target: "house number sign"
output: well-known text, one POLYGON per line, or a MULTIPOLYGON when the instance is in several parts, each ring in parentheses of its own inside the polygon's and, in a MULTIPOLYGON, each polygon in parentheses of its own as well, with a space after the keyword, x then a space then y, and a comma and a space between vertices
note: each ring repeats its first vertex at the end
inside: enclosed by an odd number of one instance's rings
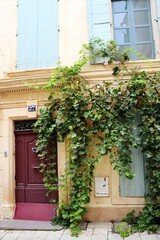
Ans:
POLYGON ((29 105, 28 108, 28 112, 35 112, 36 110, 36 105, 29 105))

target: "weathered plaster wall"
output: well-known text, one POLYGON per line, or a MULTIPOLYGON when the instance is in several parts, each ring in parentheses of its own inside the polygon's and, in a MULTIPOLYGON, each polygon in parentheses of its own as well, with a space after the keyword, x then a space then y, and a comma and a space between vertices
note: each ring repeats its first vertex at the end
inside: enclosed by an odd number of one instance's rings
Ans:
POLYGON ((15 69, 16 61, 15 62, 16 56, 16 42, 17 22, 17 0, 7 0, 3 1, 0 1, 0 10, 1 14, 0 29, 0 77, 4 77, 5 73, 11 71, 15 69))
POLYGON ((88 26, 87 5, 87 0, 80 1, 78 0, 61 0, 63 1, 59 1, 59 26, 60 30, 59 35, 59 51, 60 61, 65 65, 71 65, 77 60, 79 56, 79 52, 82 47, 82 44, 88 42, 88 26))

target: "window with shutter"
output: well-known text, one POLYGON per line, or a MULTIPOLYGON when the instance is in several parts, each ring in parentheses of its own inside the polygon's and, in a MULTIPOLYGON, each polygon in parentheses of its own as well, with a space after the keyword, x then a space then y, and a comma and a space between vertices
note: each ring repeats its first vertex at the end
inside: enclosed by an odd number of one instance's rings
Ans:
POLYGON ((17 70, 33 69, 50 67, 54 67, 58 60, 58 0, 18 0, 18 22, 17 45, 17 70))
MULTIPOLYGON (((153 44, 152 27, 150 13, 150 5, 149 0, 112 0, 113 25, 114 33, 114 38, 115 40, 118 44, 121 49, 130 48, 137 50, 139 52, 147 58, 149 59, 153 59, 154 57, 154 49, 153 44)), ((132 59, 136 59, 136 54, 132 53, 131 52, 131 57, 132 59)))
MULTIPOLYGON (((88 5, 89 27, 89 35, 91 39, 100 37, 106 41, 111 40, 111 37, 115 39, 121 49, 130 48, 134 49, 142 55, 149 59, 154 59, 155 55, 153 35, 152 26, 150 4, 150 0, 92 0, 88 0, 88 5), (113 37, 111 32, 113 31, 113 37), (110 22, 112 18, 112 23, 110 22)), ((158 18, 160 17, 160 0, 157 0, 157 4, 158 18)), ((131 59, 136 59, 137 57, 135 53, 131 53, 131 59)), ((105 60, 101 58, 101 63, 105 60)), ((100 61, 96 61, 95 63, 100 63, 100 61)))

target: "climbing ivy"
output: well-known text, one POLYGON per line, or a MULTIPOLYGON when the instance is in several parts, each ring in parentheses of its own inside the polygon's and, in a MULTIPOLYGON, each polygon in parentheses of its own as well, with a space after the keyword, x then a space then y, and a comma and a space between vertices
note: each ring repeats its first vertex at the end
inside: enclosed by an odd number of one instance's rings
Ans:
POLYGON ((120 175, 124 175, 131 180, 136 175, 131 170, 132 159, 131 156, 132 149, 141 146, 146 160, 146 180, 149 186, 149 194, 146 199, 146 206, 143 211, 137 218, 137 229, 144 230, 150 227, 150 230, 155 230, 155 227, 160 218, 160 208, 159 204, 160 198, 160 95, 160 73, 149 74, 137 68, 131 69, 127 68, 126 62, 129 61, 128 50, 120 52, 114 40, 106 43, 99 39, 84 45, 82 50, 80 59, 70 67, 58 65, 51 79, 44 88, 50 90, 50 93, 47 104, 41 109, 41 114, 34 127, 38 133, 37 149, 41 162, 42 171, 44 174, 44 183, 50 192, 60 188, 69 193, 69 202, 59 202, 57 206, 57 214, 53 220, 54 223, 57 223, 71 229, 73 235, 77 236, 80 230, 79 223, 86 212, 86 204, 90 202, 90 194, 92 190, 92 184, 94 171, 96 164, 100 161, 102 156, 109 154, 113 165, 120 175), (114 62, 113 75, 117 75, 118 81, 110 83, 106 81, 100 84, 91 84, 84 79, 81 74, 83 66, 89 61, 98 56, 105 57, 110 65, 114 62), (47 145, 49 141, 55 141, 53 134, 56 134, 56 138, 58 142, 65 142, 68 155, 66 162, 66 166, 65 173, 57 179, 56 172, 51 160, 55 158, 54 149, 47 159, 47 145), (139 135, 135 137, 132 130, 136 114, 140 114, 140 120, 139 127, 140 131, 139 135), (146 213, 149 217, 142 225, 142 219, 145 219, 146 213), (151 229, 151 225, 155 226, 151 229))

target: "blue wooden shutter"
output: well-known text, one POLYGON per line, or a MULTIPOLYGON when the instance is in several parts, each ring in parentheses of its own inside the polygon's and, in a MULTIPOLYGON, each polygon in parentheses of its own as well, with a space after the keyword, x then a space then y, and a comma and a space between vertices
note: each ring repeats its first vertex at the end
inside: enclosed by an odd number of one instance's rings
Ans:
POLYGON ((18 23, 17 46, 17 69, 20 70, 42 68, 51 67, 55 66, 58 60, 58 0, 19 0, 18 5, 18 23))
POLYGON ((141 150, 140 146, 138 149, 134 149, 132 152, 132 161, 133 159, 132 167, 132 171, 137 175, 131 180, 130 180, 125 177, 124 176, 120 177, 120 196, 125 197, 140 197, 144 196, 145 192, 144 172, 144 164, 143 155, 141 151, 141 150))
MULTIPOLYGON (((111 29, 110 24, 111 26, 110 19, 110 0, 88 0, 88 19, 89 31, 89 35, 90 39, 99 38, 104 39, 102 40, 107 41, 111 40, 111 29)), ((95 63, 99 63, 104 62, 104 59, 102 58, 97 58, 95 61, 95 63)))
POLYGON ((17 69, 27 69, 34 68, 36 67, 37 59, 37 0, 19 0, 18 3, 18 23, 17 44, 17 69))
POLYGON ((157 11, 158 17, 159 31, 159 36, 160 34, 160 0, 157 0, 157 11))
MULTIPOLYGON (((120 177, 120 196, 125 197, 143 197, 145 193, 145 180, 144 161, 144 156, 142 152, 142 148, 140 147, 136 148, 138 149, 132 149, 132 171, 137 175, 131 180, 130 180, 123 176, 120 177)), ((139 135, 139 131, 138 127, 140 119, 140 116, 137 114, 133 128, 133 134, 135 137, 139 135)))

